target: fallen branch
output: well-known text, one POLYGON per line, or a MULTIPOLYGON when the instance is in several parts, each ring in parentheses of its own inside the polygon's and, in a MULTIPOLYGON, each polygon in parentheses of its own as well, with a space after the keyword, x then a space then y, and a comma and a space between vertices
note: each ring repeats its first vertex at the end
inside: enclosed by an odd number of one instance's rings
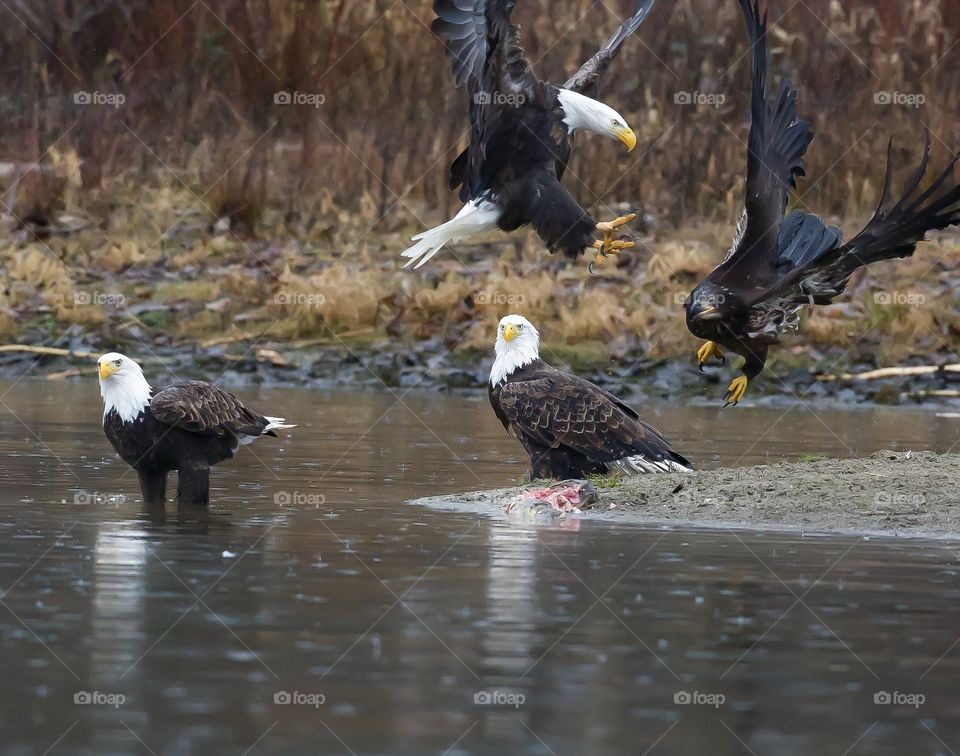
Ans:
POLYGON ((81 359, 97 356, 95 352, 75 351, 67 349, 51 347, 37 346, 14 344, 8 345, 0 345, 0 353, 19 352, 50 356, 71 357, 75 357, 81 359))
POLYGON ((821 375, 816 378, 822 382, 840 381, 868 381, 894 377, 904 377, 942 373, 960 373, 960 364, 939 365, 882 368, 858 373, 847 373, 832 375, 821 375))

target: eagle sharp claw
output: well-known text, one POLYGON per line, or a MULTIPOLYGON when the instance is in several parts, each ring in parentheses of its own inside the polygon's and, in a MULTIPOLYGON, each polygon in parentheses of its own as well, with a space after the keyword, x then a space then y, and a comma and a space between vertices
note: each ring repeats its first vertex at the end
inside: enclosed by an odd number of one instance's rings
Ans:
POLYGON ((748 378, 744 375, 740 375, 733 379, 729 385, 725 400, 724 407, 731 406, 736 406, 745 395, 748 384, 748 378))
POLYGON ((717 344, 712 341, 707 341, 697 351, 698 368, 702 373, 705 364, 712 358, 715 357, 721 361, 721 365, 724 365, 726 361, 725 355, 717 344))

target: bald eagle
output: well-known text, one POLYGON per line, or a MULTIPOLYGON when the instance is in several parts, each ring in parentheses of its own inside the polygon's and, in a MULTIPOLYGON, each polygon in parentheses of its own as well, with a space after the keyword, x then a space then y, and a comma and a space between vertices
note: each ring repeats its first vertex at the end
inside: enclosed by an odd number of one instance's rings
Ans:
POLYGON ((488 395, 495 414, 510 434, 522 444, 531 459, 531 478, 581 478, 590 474, 604 474, 617 470, 630 474, 687 471, 693 468, 685 458, 676 452, 659 432, 641 420, 635 411, 604 390, 588 381, 552 368, 539 357, 539 332, 521 315, 509 315, 500 320, 495 346, 496 357, 491 371, 488 395))
POLYGON ((900 200, 888 208, 892 169, 891 152, 888 148, 885 180, 877 210, 864 229, 844 244, 840 230, 827 224, 819 217, 799 209, 785 215, 789 190, 804 173, 804 155, 814 136, 807 122, 797 118, 797 93, 784 81, 774 102, 767 102, 768 59, 766 14, 760 15, 759 0, 740 0, 752 44, 752 96, 744 210, 738 223, 735 241, 722 263, 697 286, 685 302, 687 328, 696 336, 708 340, 697 353, 700 368, 713 357, 724 360, 724 349, 745 357, 742 373, 729 384, 724 406, 740 402, 750 381, 764 369, 769 347, 778 343, 781 336, 799 326, 799 311, 806 305, 828 305, 843 292, 852 274, 859 268, 878 261, 911 256, 928 231, 942 229, 960 222, 960 187, 952 177, 956 155, 926 190, 919 190, 927 169, 930 145, 928 135, 922 161, 900 200))
POLYGON ((209 501, 209 467, 235 455, 240 445, 247 444, 262 436, 277 436, 277 431, 295 427, 279 417, 263 416, 244 406, 237 397, 209 383, 198 381, 185 381, 155 392, 148 383, 140 366, 130 358, 118 353, 108 353, 98 358, 100 391, 104 404, 103 426, 105 434, 116 452, 137 472, 145 504, 152 507, 164 506, 167 474, 174 469, 178 471, 178 500, 180 505, 207 505, 209 501))
POLYGON ((551 252, 561 252, 572 260, 588 248, 596 248, 598 258, 633 246, 632 242, 612 238, 615 230, 635 217, 631 214, 599 224, 560 184, 572 149, 573 133, 582 129, 621 141, 631 152, 638 140, 620 113, 585 93, 595 94, 599 80, 627 38, 638 28, 654 6, 654 0, 642 0, 635 12, 574 75, 559 87, 538 78, 519 43, 520 29, 509 20, 516 0, 436 0, 432 30, 444 43, 458 86, 465 84, 469 98, 470 144, 450 165, 449 189, 460 187, 460 198, 465 204, 452 220, 412 238, 417 243, 401 254, 417 269, 428 261, 448 242, 460 241, 496 228, 509 232, 530 224, 551 252))

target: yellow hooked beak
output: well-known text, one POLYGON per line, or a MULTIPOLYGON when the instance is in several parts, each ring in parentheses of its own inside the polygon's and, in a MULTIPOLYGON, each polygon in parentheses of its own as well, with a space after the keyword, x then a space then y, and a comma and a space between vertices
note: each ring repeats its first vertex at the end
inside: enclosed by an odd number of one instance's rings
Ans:
POLYGON ((104 362, 99 364, 99 376, 101 380, 105 380, 111 376, 116 372, 116 368, 112 363, 108 362, 104 362))
POLYGON ((627 151, 630 152, 637 146, 637 138, 632 129, 625 125, 624 127, 615 129, 613 133, 627 148, 627 151))
POLYGON ((517 333, 516 327, 512 324, 507 324, 504 329, 503 333, 503 337, 505 342, 509 342, 516 337, 517 333))

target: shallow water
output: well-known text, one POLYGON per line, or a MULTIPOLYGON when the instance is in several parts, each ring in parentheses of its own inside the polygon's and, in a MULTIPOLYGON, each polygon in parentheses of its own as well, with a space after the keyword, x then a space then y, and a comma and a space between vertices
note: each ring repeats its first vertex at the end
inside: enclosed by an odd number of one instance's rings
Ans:
MULTIPOLYGON (((502 431, 480 395, 358 393, 244 389, 240 393, 255 406, 300 423, 288 439, 261 441, 213 473, 215 506, 208 515, 180 516, 171 502, 165 522, 141 514, 135 478, 112 453, 99 428, 100 398, 90 382, 0 384, 0 475, 0 735, 4 753, 418 753, 955 753, 960 751, 960 655, 959 548, 932 542, 633 527, 581 521, 562 528, 509 525, 499 519, 425 510, 402 503, 411 497, 514 483, 526 468, 522 452, 502 431)), ((949 450, 956 441, 957 420, 901 409, 830 411, 799 405, 790 410, 647 407, 643 412, 701 466, 796 459, 802 452, 861 455, 882 448, 949 450)))

